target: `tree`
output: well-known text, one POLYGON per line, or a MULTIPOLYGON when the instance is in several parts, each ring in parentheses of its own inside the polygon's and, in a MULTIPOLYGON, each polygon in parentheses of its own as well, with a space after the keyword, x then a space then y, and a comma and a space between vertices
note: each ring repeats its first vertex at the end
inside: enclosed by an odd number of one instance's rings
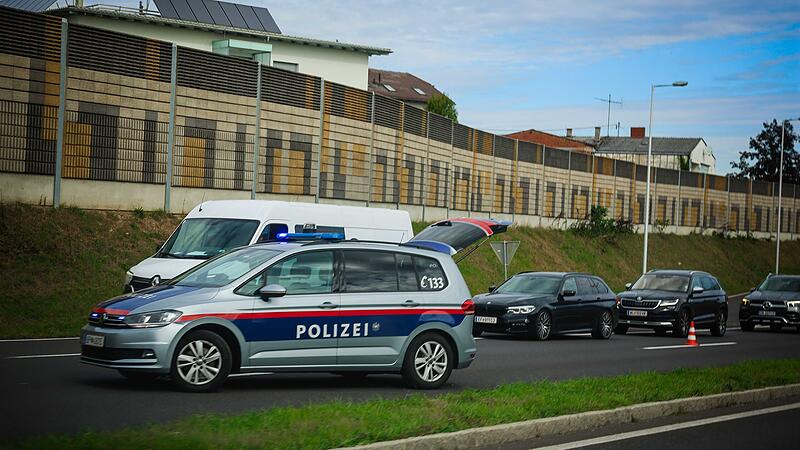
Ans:
MULTIPOLYGON (((781 149, 781 124, 774 119, 772 122, 763 122, 763 130, 754 138, 750 138, 749 145, 750 151, 741 151, 739 163, 731 162, 732 168, 737 171, 734 176, 772 182, 779 182, 780 155, 781 149)), ((783 182, 796 184, 800 183, 800 154, 795 149, 795 143, 798 139, 790 122, 786 122, 784 140, 784 166, 783 182)))
POLYGON ((448 118, 455 122, 458 120, 458 114, 455 102, 444 93, 442 94, 435 94, 427 101, 426 110, 428 111, 448 118))

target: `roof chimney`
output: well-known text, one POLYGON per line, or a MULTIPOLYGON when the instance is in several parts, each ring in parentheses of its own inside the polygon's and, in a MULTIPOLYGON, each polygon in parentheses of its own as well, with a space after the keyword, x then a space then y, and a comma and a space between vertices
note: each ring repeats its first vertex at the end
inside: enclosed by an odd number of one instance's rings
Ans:
POLYGON ((566 131, 566 137, 572 137, 573 135, 573 129, 571 128, 567 128, 566 131))
POLYGON ((645 127, 631 127, 630 132, 630 137, 633 138, 645 138, 645 127))
POLYGON ((598 126, 594 128, 594 139, 596 140, 600 140, 601 134, 601 127, 598 126))

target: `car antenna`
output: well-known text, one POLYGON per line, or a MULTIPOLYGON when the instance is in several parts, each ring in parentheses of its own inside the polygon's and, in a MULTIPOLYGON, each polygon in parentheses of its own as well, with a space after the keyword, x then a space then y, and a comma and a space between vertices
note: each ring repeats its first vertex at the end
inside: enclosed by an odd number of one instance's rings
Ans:
POLYGON ((205 196, 205 192, 203 192, 203 195, 201 199, 201 204, 200 204, 198 212, 202 212, 202 208, 204 201, 205 196))

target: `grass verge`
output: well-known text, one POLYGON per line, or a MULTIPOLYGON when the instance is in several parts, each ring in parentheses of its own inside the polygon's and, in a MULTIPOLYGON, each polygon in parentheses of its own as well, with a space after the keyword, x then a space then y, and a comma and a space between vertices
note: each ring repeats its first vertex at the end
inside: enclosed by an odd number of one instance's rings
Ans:
POLYGON ((486 390, 469 390, 433 396, 417 394, 398 399, 381 399, 362 402, 337 401, 298 407, 284 407, 231 416, 199 415, 167 424, 105 432, 88 432, 74 436, 50 436, 0 445, 7 448, 115 449, 224 449, 228 448, 317 449, 361 444, 574 413, 608 409, 634 404, 745 390, 800 382, 800 359, 781 359, 744 362, 722 367, 694 369, 680 369, 665 373, 650 372, 603 378, 586 378, 555 382, 513 383, 486 390))

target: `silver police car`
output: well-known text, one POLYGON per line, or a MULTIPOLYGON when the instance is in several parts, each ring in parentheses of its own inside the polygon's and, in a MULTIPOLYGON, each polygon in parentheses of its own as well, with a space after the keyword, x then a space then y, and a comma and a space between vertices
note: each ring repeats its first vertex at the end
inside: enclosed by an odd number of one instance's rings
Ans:
POLYGON ((143 379, 167 376, 182 390, 197 392, 217 390, 231 373, 258 372, 330 372, 358 376, 370 373, 400 373, 409 386, 426 390, 442 386, 454 369, 469 367, 477 352, 472 335, 473 301, 452 255, 506 229, 508 223, 482 219, 452 219, 432 224, 405 245, 338 240, 336 235, 284 236, 285 242, 274 242, 239 248, 206 262, 164 284, 121 296, 99 304, 90 314, 88 324, 81 329, 82 362, 117 370, 126 377, 143 379), (295 239, 314 239, 303 243, 295 239))

